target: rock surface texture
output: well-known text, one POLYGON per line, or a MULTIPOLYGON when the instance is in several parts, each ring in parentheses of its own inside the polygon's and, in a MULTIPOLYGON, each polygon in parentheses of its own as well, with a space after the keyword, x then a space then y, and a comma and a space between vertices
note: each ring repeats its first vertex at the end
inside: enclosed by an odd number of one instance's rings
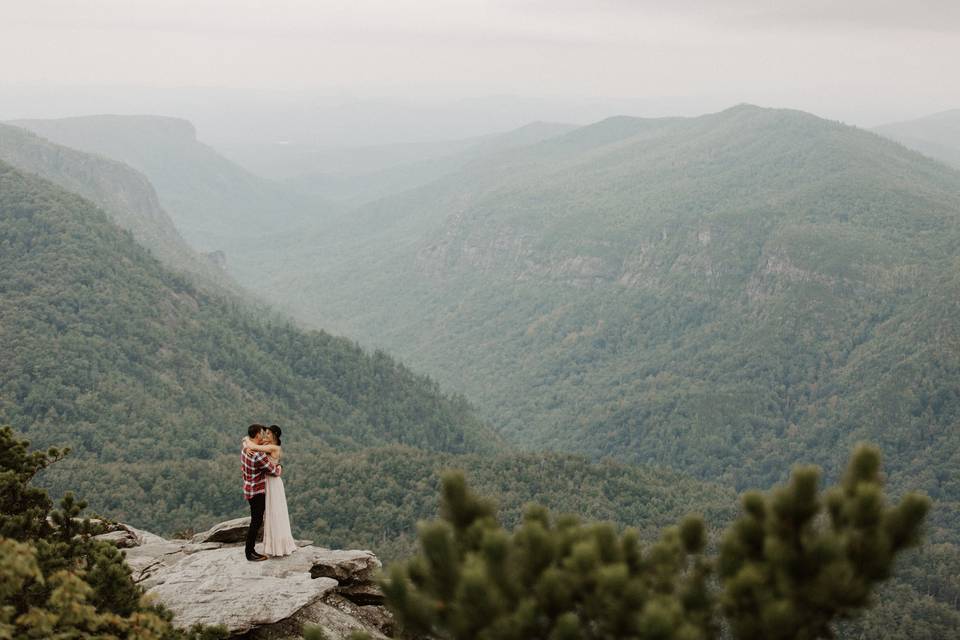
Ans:
POLYGON ((382 594, 374 582, 374 575, 382 565, 372 552, 357 550, 331 550, 306 544, 290 555, 261 562, 246 562, 242 545, 233 541, 244 536, 248 519, 239 519, 218 525, 190 540, 168 540, 123 525, 121 531, 135 531, 137 535, 106 534, 102 537, 123 547, 134 578, 153 600, 166 606, 175 614, 174 624, 185 629, 196 623, 225 626, 232 636, 260 640, 302 637, 302 628, 308 624, 319 625, 330 640, 346 639, 353 631, 363 631, 375 638, 386 638, 392 633, 392 619, 384 607, 382 594))

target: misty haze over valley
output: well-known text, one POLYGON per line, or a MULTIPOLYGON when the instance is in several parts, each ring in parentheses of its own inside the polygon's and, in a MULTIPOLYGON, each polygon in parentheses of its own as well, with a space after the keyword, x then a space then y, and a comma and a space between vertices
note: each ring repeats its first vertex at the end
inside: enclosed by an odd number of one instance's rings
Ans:
MULTIPOLYGON (((350 616, 367 606, 387 607, 375 634, 415 634, 425 623, 437 637, 955 638, 960 628, 960 4, 941 2, 12 2, 0 12, 0 438, 29 440, 31 449, 71 447, 70 455, 47 470, 15 471, 57 500, 74 491, 89 503, 89 513, 186 540, 218 522, 243 516, 236 450, 249 423, 284 426, 284 473, 293 534, 332 549, 372 549, 414 593, 467 599, 473 575, 490 608, 465 611, 436 600, 429 615, 385 583, 350 600, 350 616), (510 539, 511 581, 535 571, 571 571, 562 588, 548 581, 505 587, 495 556, 507 532, 484 532, 483 505, 443 473, 456 468, 478 493, 493 498, 510 539), (584 521, 594 559, 528 502, 584 521), (838 492, 810 498, 797 465, 818 465, 824 488, 840 483, 838 492), (742 493, 794 481, 764 507, 742 493), (449 524, 449 545, 436 552, 438 514, 449 524), (644 546, 644 561, 630 559, 632 528, 644 546), (431 584, 426 564, 461 587, 431 584), (608 588, 615 568, 639 582, 608 588), (657 588, 645 582, 673 554, 657 588), (867 442, 882 454, 881 474, 867 442)), ((43 577, 47 518, 30 530, 20 521, 24 500, 0 514, 0 550, 32 544, 43 577)), ((94 589, 95 611, 130 617, 146 605, 118 604, 102 584, 78 572, 94 589)), ((229 627, 229 637, 270 637, 279 627, 229 627)), ((33 619, 0 616, 0 635, 33 619)), ((31 603, 0 592, 18 616, 31 603)))

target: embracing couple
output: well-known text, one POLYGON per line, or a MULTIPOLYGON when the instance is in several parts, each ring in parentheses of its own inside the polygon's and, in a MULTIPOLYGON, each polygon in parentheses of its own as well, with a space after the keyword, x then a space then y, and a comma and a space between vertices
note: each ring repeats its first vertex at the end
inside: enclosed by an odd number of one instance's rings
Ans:
POLYGON ((296 550, 297 546, 292 536, 283 482, 280 477, 282 473, 281 456, 281 428, 276 425, 266 426, 259 424, 251 424, 248 429, 248 435, 243 441, 241 458, 244 496, 250 506, 251 522, 247 532, 245 554, 248 561, 262 561, 271 556, 285 556, 296 550), (255 547, 258 533, 263 526, 263 543, 259 550, 255 547))

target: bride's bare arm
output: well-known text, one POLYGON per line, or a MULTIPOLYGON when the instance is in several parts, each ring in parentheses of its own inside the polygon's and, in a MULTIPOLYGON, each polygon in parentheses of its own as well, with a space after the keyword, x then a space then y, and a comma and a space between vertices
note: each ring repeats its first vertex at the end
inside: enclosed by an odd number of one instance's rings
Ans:
POLYGON ((244 438, 243 443, 243 447, 250 450, 264 452, 270 455, 279 455, 281 449, 278 445, 268 444, 256 444, 248 438, 244 438))

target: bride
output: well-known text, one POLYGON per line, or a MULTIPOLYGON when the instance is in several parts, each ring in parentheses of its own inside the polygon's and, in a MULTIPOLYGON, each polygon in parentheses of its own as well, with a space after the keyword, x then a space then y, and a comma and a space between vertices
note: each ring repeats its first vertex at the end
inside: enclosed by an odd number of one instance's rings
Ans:
MULTIPOLYGON (((298 548, 292 536, 283 481, 279 476, 266 475, 266 491, 264 521, 264 530, 262 548, 257 551, 270 556, 282 556, 290 554, 298 548)), ((280 426, 272 425, 268 429, 268 442, 260 445, 246 437, 243 441, 243 449, 267 453, 275 464, 279 461, 282 455, 280 426)))

